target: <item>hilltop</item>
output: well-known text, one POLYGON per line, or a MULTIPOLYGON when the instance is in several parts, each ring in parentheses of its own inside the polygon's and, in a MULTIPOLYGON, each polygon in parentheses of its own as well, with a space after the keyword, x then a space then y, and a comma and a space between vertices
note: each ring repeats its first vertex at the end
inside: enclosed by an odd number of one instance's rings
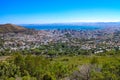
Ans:
POLYGON ((0 33, 4 33, 13 32, 22 32, 28 29, 26 29, 26 28, 12 24, 2 24, 4 25, 0 25, 0 33))

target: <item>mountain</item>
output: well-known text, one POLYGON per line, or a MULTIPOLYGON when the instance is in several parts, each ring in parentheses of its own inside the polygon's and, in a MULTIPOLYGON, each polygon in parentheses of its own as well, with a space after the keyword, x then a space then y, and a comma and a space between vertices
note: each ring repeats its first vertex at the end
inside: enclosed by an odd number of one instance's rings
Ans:
POLYGON ((4 33, 15 32, 22 32, 28 29, 26 29, 26 28, 12 24, 2 24, 4 25, 0 25, 0 33, 4 33))

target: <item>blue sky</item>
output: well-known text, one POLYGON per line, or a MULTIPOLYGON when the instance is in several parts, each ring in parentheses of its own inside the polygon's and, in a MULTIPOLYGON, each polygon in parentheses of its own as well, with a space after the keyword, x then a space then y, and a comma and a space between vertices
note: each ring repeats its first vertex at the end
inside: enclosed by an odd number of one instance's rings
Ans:
POLYGON ((120 0, 1 0, 0 3, 0 23, 2 24, 6 23, 23 24, 29 24, 38 23, 36 24, 43 23, 57 23, 74 22, 111 22, 120 21, 120 0))

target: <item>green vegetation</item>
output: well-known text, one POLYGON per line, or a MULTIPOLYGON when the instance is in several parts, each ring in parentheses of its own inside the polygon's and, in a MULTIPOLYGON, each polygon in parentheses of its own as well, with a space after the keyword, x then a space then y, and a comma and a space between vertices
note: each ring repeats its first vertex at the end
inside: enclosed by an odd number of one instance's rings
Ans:
POLYGON ((3 57, 0 57, 0 79, 3 80, 120 80, 120 50, 117 48, 114 49, 110 51, 106 51, 102 53, 92 54, 92 50, 83 50, 78 48, 80 47, 76 46, 72 46, 65 44, 67 43, 63 43, 51 44, 51 43, 48 45, 43 45, 38 48, 29 50, 20 51, 16 53, 16 52, 9 53, 9 50, 2 52, 0 54, 3 57))
POLYGON ((84 50, 79 48, 81 47, 78 46, 70 45, 66 43, 63 43, 60 42, 56 43, 49 43, 49 45, 42 45, 38 48, 35 49, 31 49, 31 51, 29 50, 31 54, 40 55, 47 55, 53 57, 51 56, 56 56, 61 55, 59 56, 66 55, 88 55, 92 53, 91 50, 84 50))
POLYGON ((87 56, 83 55, 75 56, 59 56, 51 58, 48 58, 44 56, 28 55, 14 54, 16 55, 13 55, 6 60, 0 62, 0 79, 5 80, 13 80, 17 79, 22 80, 64 80, 69 79, 74 80, 72 79, 83 80, 119 80, 120 78, 120 56, 118 55, 109 55, 101 56, 95 55, 87 56))

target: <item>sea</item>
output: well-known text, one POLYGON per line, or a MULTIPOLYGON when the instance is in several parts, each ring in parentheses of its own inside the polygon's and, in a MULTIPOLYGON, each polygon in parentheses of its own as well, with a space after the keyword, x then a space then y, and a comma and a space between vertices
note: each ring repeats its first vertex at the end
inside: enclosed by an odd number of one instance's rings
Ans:
POLYGON ((40 30, 66 30, 64 29, 71 30, 94 30, 103 29, 103 27, 94 26, 90 26, 78 25, 62 25, 56 24, 46 25, 48 24, 44 25, 46 24, 42 25, 34 25, 36 24, 32 25, 34 24, 30 25, 29 24, 27 25, 22 25, 23 27, 31 29, 40 30))

